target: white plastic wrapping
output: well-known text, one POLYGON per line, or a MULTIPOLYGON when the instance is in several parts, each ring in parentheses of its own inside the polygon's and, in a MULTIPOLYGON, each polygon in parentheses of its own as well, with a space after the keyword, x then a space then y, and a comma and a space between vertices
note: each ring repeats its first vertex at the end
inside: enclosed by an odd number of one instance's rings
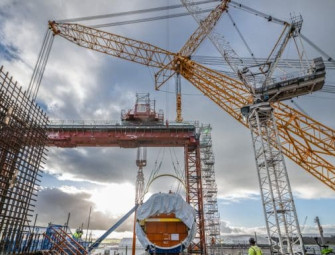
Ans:
MULTIPOLYGON (((163 213, 174 213, 176 217, 180 219, 189 229, 187 238, 181 243, 186 247, 187 247, 193 239, 196 233, 196 213, 194 209, 186 202, 183 199, 179 194, 171 193, 168 194, 164 193, 156 193, 150 197, 147 201, 138 208, 137 213, 137 220, 140 221, 155 215, 163 213)), ((144 247, 151 246, 155 246, 162 249, 169 249, 175 247, 160 247, 156 245, 149 241, 146 235, 138 222, 136 224, 136 234, 138 239, 144 247)), ((176 247, 181 244, 174 246, 176 247)))

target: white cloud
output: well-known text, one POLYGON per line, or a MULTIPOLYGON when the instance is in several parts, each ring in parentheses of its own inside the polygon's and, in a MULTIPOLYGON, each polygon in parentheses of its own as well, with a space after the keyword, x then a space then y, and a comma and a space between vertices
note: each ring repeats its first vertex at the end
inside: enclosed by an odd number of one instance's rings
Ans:
POLYGON ((218 197, 220 199, 231 202, 240 202, 241 200, 250 199, 255 200, 259 199, 259 193, 258 193, 254 191, 241 188, 237 188, 239 189, 231 190, 224 192, 223 196, 221 193, 218 197))
POLYGON ((95 204, 95 210, 98 211, 116 216, 122 216, 126 214, 128 209, 129 210, 134 206, 135 202, 135 185, 128 183, 121 184, 112 184, 106 185, 99 189, 95 189, 90 191, 91 196, 89 200, 95 204))
MULTIPOLYGON (((131 238, 133 237, 133 233, 130 231, 122 231, 124 232, 117 231, 113 231, 113 232, 105 238, 119 239, 126 238, 131 238)), ((90 234, 92 231, 92 238, 98 238, 102 236, 107 231, 99 230, 93 230, 95 229, 89 231, 90 234)), ((84 236, 86 230, 84 228, 84 236)))
POLYGON ((262 235, 266 235, 267 234, 265 226, 253 227, 238 227, 231 225, 231 223, 227 221, 221 221, 220 224, 221 234, 224 235, 228 235, 226 234, 233 235, 254 235, 255 231, 258 234, 262 235))
POLYGON ((305 199, 323 199, 327 198, 331 199, 335 199, 335 192, 326 186, 318 187, 320 186, 314 187, 309 184, 301 184, 297 187, 294 187, 294 193, 295 197, 305 199))
MULTIPOLYGON (((319 230, 317 226, 305 225, 307 226, 302 227, 301 231, 303 235, 308 236, 319 236, 319 230)), ((329 224, 323 224, 322 227, 324 232, 324 236, 328 236, 333 235, 335 234, 335 225, 329 224)))

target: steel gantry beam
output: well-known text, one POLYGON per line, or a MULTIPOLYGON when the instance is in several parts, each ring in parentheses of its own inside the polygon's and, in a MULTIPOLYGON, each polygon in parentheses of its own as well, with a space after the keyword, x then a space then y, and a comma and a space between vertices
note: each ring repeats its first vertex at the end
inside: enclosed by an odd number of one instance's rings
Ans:
POLYGON ((48 146, 65 147, 95 147, 99 146, 110 147, 135 148, 140 146, 149 147, 182 147, 186 144, 196 144, 195 131, 195 125, 184 124, 152 125, 140 126, 142 125, 121 125, 117 123, 85 123, 61 123, 53 124, 48 126, 48 146))

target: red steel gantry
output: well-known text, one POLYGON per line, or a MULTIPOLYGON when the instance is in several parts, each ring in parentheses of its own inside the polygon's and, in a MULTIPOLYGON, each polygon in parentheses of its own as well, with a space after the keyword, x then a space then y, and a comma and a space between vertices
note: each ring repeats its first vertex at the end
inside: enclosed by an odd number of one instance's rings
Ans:
POLYGON ((89 123, 82 121, 67 121, 51 122, 47 129, 48 139, 48 146, 67 148, 78 147, 116 147, 125 148, 148 147, 184 147, 186 186, 186 200, 197 210, 197 233, 189 248, 190 253, 196 253, 207 254, 206 249, 204 214, 204 208, 202 192, 202 181, 199 134, 198 136, 195 124, 175 123, 167 123, 163 124, 162 120, 155 122, 149 122, 145 121, 141 122, 135 120, 134 123, 125 122, 119 123, 113 122, 101 122, 93 121, 89 123))

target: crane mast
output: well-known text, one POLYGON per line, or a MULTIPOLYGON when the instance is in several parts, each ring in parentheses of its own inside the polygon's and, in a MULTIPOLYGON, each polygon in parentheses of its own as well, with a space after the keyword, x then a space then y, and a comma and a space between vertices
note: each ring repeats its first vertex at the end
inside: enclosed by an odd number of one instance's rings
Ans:
POLYGON ((282 152, 275 118, 273 114, 273 109, 268 100, 269 95, 265 92, 270 83, 270 80, 277 64, 289 40, 297 30, 301 29, 301 23, 293 23, 289 25, 285 25, 284 31, 287 31, 283 39, 274 60, 269 67, 260 93, 255 93, 257 88, 254 89, 254 102, 250 107, 246 115, 251 132, 259 184, 260 188, 266 225, 268 236, 272 251, 281 254, 293 254, 304 253, 304 247, 298 219, 285 162, 282 152), (278 243, 272 238, 278 237, 278 243))
POLYGON ((249 127, 251 132, 259 184, 260 184, 261 195, 267 231, 272 251, 281 254, 296 254, 304 251, 301 233, 294 202, 286 167, 281 148, 275 118, 274 120, 273 109, 269 103, 260 103, 252 106, 251 111, 248 116, 249 127), (278 237, 278 243, 272 238, 278 237), (275 139, 276 143, 272 143, 275 139))

